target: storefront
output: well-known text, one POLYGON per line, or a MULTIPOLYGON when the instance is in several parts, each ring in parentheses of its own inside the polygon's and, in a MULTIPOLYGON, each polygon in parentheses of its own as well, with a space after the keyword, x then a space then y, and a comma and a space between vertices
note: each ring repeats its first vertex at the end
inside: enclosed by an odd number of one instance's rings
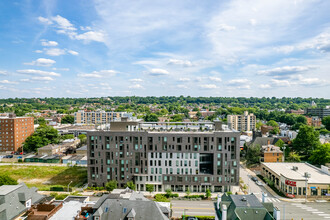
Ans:
POLYGON ((282 192, 289 198, 305 198, 307 193, 307 197, 318 198, 330 198, 329 194, 330 192, 329 188, 330 184, 330 174, 322 172, 322 170, 309 164, 305 163, 261 163, 262 171, 262 175, 266 177, 274 182, 274 186, 282 192))

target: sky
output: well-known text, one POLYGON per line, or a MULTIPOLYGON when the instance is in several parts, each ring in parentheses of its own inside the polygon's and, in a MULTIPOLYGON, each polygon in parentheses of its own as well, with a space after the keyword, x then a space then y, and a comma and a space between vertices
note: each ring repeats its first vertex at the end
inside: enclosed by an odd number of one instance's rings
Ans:
POLYGON ((117 96, 172 96, 271 97, 303 97, 330 98, 330 1, 318 0, 205 0, 201 1, 185 0, 176 1, 164 0, 141 0, 137 1, 121 0, 1 0, 0 5, 0 98, 26 97, 94 97, 117 96))

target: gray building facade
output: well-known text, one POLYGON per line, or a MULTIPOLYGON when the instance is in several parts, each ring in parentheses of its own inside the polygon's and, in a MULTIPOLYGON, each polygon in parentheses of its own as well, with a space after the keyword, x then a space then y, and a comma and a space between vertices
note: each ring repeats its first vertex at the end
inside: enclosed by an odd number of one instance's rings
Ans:
POLYGON ((323 119, 325 117, 330 116, 330 108, 309 108, 305 109, 305 114, 313 116, 318 116, 318 117, 323 119))
POLYGON ((146 184, 153 184, 155 191, 164 191, 167 189, 174 191, 183 192, 188 189, 192 192, 204 192, 207 188, 214 192, 220 192, 231 191, 231 186, 237 186, 239 181, 239 132, 235 132, 228 130, 224 131, 217 123, 210 125, 203 129, 201 125, 194 126, 195 130, 187 127, 177 127, 173 130, 170 125, 142 129, 145 124, 138 123, 134 124, 121 122, 110 126, 110 131, 92 131, 87 133, 88 157, 88 181, 90 186, 104 186, 109 180, 116 180, 120 188, 123 188, 128 181, 134 181, 139 191, 146 191, 146 184))

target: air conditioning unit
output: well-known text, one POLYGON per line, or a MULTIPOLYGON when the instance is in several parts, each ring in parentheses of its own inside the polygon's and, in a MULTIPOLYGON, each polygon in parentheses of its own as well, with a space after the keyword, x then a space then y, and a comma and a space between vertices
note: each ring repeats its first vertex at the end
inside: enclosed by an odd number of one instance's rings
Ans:
POLYGON ((311 174, 307 172, 305 172, 304 175, 304 177, 310 178, 311 176, 311 174))
POLYGON ((293 166, 292 170, 293 169, 295 171, 299 170, 298 169, 298 167, 297 166, 293 166))

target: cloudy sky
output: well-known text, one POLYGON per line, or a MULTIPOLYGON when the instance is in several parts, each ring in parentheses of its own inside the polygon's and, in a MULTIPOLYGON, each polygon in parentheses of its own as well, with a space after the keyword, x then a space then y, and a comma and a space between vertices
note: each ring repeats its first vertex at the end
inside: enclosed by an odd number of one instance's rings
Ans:
POLYGON ((137 1, 125 0, 20 0, 1 0, 0 8, 0 97, 84 97, 136 95, 141 96, 183 95, 198 96, 234 96, 319 97, 330 98, 330 1, 318 0, 224 0, 220 1, 208 0, 199 1, 185 0, 176 1, 162 0, 141 0, 137 1))

